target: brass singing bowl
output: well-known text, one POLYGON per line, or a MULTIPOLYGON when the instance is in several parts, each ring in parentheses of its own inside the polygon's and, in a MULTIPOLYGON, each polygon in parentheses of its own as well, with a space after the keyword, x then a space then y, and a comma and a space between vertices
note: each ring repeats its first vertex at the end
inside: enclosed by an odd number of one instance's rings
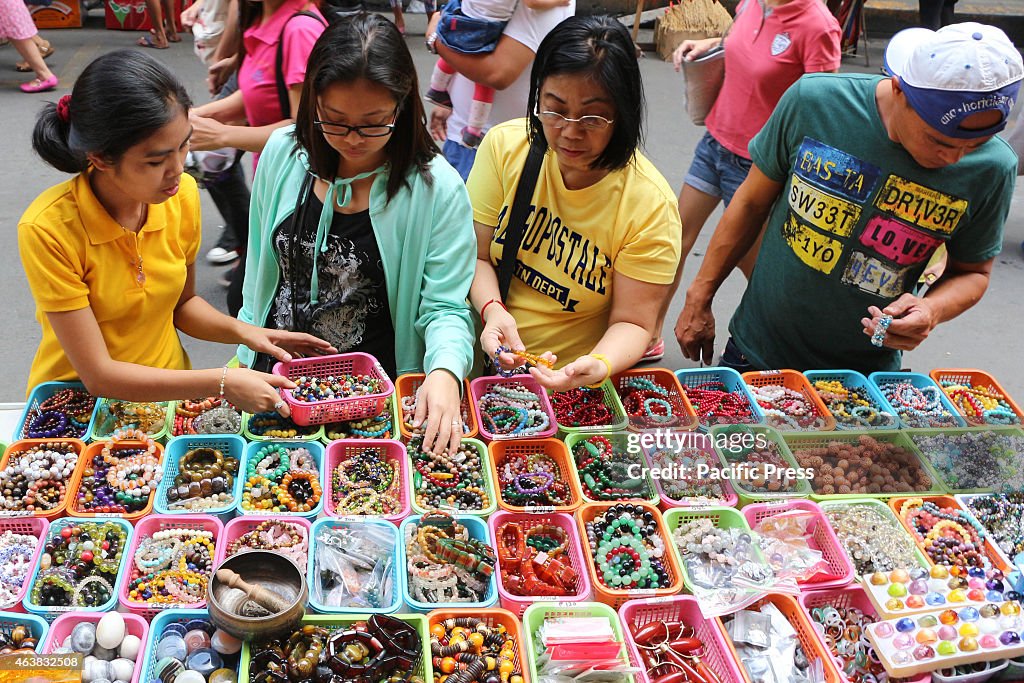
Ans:
POLYGON ((276 594, 286 602, 287 608, 283 611, 272 613, 249 600, 245 592, 229 586, 218 580, 215 571, 209 583, 207 600, 210 619, 217 627, 238 638, 246 640, 261 639, 292 631, 304 616, 308 593, 305 577, 293 562, 284 556, 265 551, 252 551, 234 555, 220 564, 217 569, 230 569, 248 583, 258 585, 276 594))

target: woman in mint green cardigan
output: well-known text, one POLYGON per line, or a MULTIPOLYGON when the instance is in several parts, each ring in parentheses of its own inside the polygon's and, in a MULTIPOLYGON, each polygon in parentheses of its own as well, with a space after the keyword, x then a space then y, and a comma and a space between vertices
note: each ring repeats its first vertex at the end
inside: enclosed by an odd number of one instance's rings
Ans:
MULTIPOLYGON (((311 54, 295 124, 273 132, 261 155, 253 186, 248 251, 240 319, 274 328, 314 332, 342 352, 361 351, 375 355, 389 373, 426 372, 414 418, 425 430, 424 449, 455 448, 461 438, 460 389, 472 363, 474 333, 467 297, 474 273, 475 238, 468 195, 458 173, 436 152, 427 132, 412 56, 393 24, 373 15, 361 15, 333 24, 319 39, 311 54)), ((240 361, 259 368, 265 360, 240 346, 240 361)))

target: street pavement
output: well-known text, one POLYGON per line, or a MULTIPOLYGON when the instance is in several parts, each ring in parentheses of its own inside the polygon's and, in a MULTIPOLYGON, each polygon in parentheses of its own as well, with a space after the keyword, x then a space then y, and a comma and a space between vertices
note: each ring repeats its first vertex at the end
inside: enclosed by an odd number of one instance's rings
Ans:
MULTIPOLYGON (((30 136, 35 114, 42 105, 69 91, 76 77, 93 58, 108 51, 132 46, 139 33, 103 30, 101 13, 93 11, 83 29, 44 31, 58 50, 49 63, 61 79, 61 88, 52 94, 26 95, 16 89, 26 76, 13 71, 17 55, 11 46, 0 50, 0 253, 6 254, 0 274, 0 287, 4 300, 0 365, 0 401, 23 401, 28 372, 39 338, 39 328, 34 318, 34 307, 17 253, 16 228, 18 218, 33 198, 47 187, 67 177, 43 164, 31 151, 30 136)), ((1020 301, 1024 288, 1024 189, 1018 185, 1006 230, 1004 249, 997 261, 988 293, 977 306, 956 320, 940 325, 919 349, 905 356, 904 366, 925 372, 936 367, 984 368, 996 375, 1010 393, 1024 399, 1024 318, 1020 301)), ((651 53, 641 61, 648 108, 646 153, 675 189, 679 188, 703 129, 690 123, 683 110, 681 76, 651 53)), ((686 285, 695 274, 721 211, 711 217, 686 263, 683 285, 674 300, 666 328, 668 352, 660 365, 674 369, 695 365, 684 359, 672 334, 672 325, 681 308, 686 285)), ((193 53, 190 36, 182 34, 183 42, 152 54, 169 66, 185 83, 197 104, 207 101, 203 67, 193 53)), ((728 320, 743 291, 745 281, 738 271, 727 280, 715 302, 720 348, 724 344, 728 320)), ((218 367, 234 354, 231 347, 188 339, 184 340, 195 367, 218 367)), ((424 22, 422 15, 408 15, 409 42, 424 89, 433 60, 422 45, 424 22)), ((201 257, 198 266, 198 294, 224 310, 224 291, 216 282, 222 268, 209 267, 201 257)), ((884 40, 872 36, 869 49, 870 69, 864 55, 845 59, 842 72, 878 72, 884 40)), ((208 196, 203 194, 204 228, 202 253, 216 242, 220 218, 208 196)), ((824 315, 828 303, 812 301, 805 315, 824 315)), ((1001 0, 961 0, 965 4, 999 5, 1001 0)), ((870 0, 908 5, 915 0, 870 0)), ((640 43, 650 39, 650 32, 641 32, 640 43)), ((1002 5, 1020 0, 1002 0, 1002 5)))

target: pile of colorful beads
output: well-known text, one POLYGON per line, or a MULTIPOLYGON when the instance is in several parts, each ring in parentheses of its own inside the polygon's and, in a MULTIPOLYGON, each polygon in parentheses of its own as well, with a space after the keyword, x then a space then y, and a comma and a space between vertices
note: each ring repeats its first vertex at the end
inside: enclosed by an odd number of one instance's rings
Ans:
POLYGON ((302 376, 295 380, 296 387, 290 391, 293 398, 297 401, 310 403, 346 399, 373 395, 381 393, 384 387, 384 382, 380 379, 371 375, 357 374, 345 374, 337 376, 330 376, 323 378, 302 376))
POLYGON ((307 566, 308 540, 305 528, 288 521, 277 519, 269 519, 260 522, 256 527, 242 534, 227 544, 225 551, 225 559, 236 554, 256 550, 267 550, 288 558, 305 571, 307 566))
POLYGON ((431 638, 431 653, 434 665, 434 683, 441 683, 447 679, 451 683, 523 683, 523 675, 515 666, 517 646, 513 635, 502 625, 489 626, 477 617, 456 617, 433 624, 430 628, 431 638))
POLYGON ((83 389, 67 388, 59 391, 43 401, 28 414, 24 428, 24 437, 33 439, 72 438, 80 439, 85 437, 97 399, 83 389))
POLYGON ((679 409, 681 405, 670 390, 646 377, 631 375, 622 378, 619 383, 618 392, 632 427, 639 429, 676 427, 684 424, 684 416, 679 409))
POLYGON ((892 381, 883 383, 879 387, 881 393, 896 411, 901 420, 910 428, 934 428, 959 426, 960 422, 943 406, 941 390, 933 386, 919 388, 907 381, 892 381))
POLYGON ((800 492, 799 481, 794 475, 792 466, 783 456, 777 444, 772 439, 766 439, 762 445, 755 443, 754 448, 736 453, 728 449, 723 449, 723 453, 730 464, 740 466, 730 480, 734 487, 753 493, 785 494, 800 492))
POLYGON ((502 498, 507 504, 518 507, 537 506, 565 506, 571 503, 571 491, 563 476, 557 463, 549 456, 541 451, 527 455, 515 454, 505 457, 503 461, 497 462, 498 482, 502 498))
POLYGON ((489 584, 496 562, 494 550, 485 542, 470 537, 468 529, 446 513, 434 512, 422 516, 417 523, 404 525, 409 596, 413 599, 425 603, 482 602, 489 594, 489 584))
POLYGON ((393 526, 342 523, 319 526, 313 546, 314 559, 310 576, 309 596, 319 607, 344 608, 360 611, 369 609, 378 610, 391 608, 396 604, 397 578, 395 563, 397 535, 393 526))
POLYGON ((838 506, 828 505, 824 512, 837 537, 854 566, 858 575, 865 575, 877 572, 889 572, 896 569, 906 569, 916 566, 914 543, 895 519, 872 505, 852 503, 848 505, 838 506))
POLYGON ((97 421, 103 428, 97 429, 97 433, 110 434, 123 429, 141 430, 147 435, 154 435, 164 429, 166 425, 168 407, 167 403, 139 402, 133 402, 113 400, 107 400, 102 405, 97 421))
POLYGON ((275 411, 251 414, 246 428, 254 437, 284 439, 307 437, 311 436, 319 430, 319 425, 302 426, 298 425, 289 418, 283 417, 275 411))
POLYGON ((0 609, 10 609, 16 605, 22 588, 32 571, 34 554, 39 542, 38 538, 29 534, 19 534, 8 530, 0 534, 0 609))
POLYGON ((875 401, 867 391, 853 387, 846 386, 842 381, 838 380, 816 380, 812 385, 837 422, 837 429, 897 428, 898 422, 897 417, 875 401))
POLYGON ((799 448, 795 443, 792 447, 794 456, 801 467, 813 469, 815 476, 809 481, 815 493, 822 495, 845 494, 872 494, 928 491, 935 485, 914 452, 897 444, 862 435, 855 441, 830 441, 826 446, 810 448, 799 448))
POLYGON ((521 596, 573 596, 577 591, 579 576, 572 566, 566 551, 569 543, 569 536, 565 530, 553 524, 528 524, 512 521, 501 524, 497 530, 498 556, 503 588, 511 594, 521 596))
POLYGON ((127 532, 123 526, 112 521, 102 522, 87 522, 64 526, 58 530, 52 526, 39 562, 39 570, 30 590, 31 601, 35 606, 52 607, 100 607, 115 596, 114 589, 123 554, 127 553, 127 532))
POLYGON ((414 436, 407 445, 407 452, 413 467, 412 486, 416 505, 424 510, 437 508, 472 511, 479 511, 488 508, 492 501, 483 472, 483 465, 479 451, 470 443, 463 441, 454 454, 444 451, 439 453, 423 452, 421 436, 414 436))
POLYGON ((888 681, 888 675, 877 654, 867 638, 863 637, 868 626, 876 622, 878 618, 852 606, 836 606, 828 605, 808 610, 813 623, 820 627, 820 633, 824 634, 823 640, 834 660, 841 664, 840 669, 844 677, 852 683, 871 683, 888 681))
MULTIPOLYGON (((166 623, 163 631, 153 639, 156 644, 150 658, 155 664, 154 677, 161 681, 175 681, 179 683, 236 683, 237 655, 241 649, 242 642, 223 631, 217 629, 206 619, 183 619, 172 623, 166 623)), ((253 672, 260 670, 254 666, 253 672)))
POLYGON ((656 589, 669 587, 673 582, 664 559, 667 549, 658 529, 654 516, 649 510, 627 503, 621 503, 610 507, 585 524, 587 540, 595 566, 595 574, 604 587, 615 590, 656 589))
POLYGON ((910 437, 942 478, 947 489, 957 491, 976 489, 989 489, 1007 491, 1024 491, 1024 461, 1020 458, 1024 451, 1024 436, 990 431, 978 432, 940 433, 933 435, 918 435, 911 433, 910 437))
POLYGON ((289 448, 280 444, 268 444, 260 449, 247 460, 241 506, 245 512, 279 512, 307 513, 316 508, 322 498, 319 469, 314 457, 308 449, 301 447, 289 448))
POLYGON ((241 412, 225 399, 215 397, 211 397, 198 401, 178 401, 176 405, 171 434, 174 436, 200 434, 237 434, 241 432, 241 412))
POLYGON ((683 389, 696 413, 701 424, 706 427, 718 424, 728 424, 757 423, 758 419, 753 410, 748 399, 742 390, 729 391, 723 382, 709 381, 690 387, 684 386, 683 389))
POLYGON ((478 400, 478 408, 483 428, 492 434, 500 436, 528 437, 537 435, 549 429, 551 418, 545 410, 539 396, 520 382, 495 382, 478 400))
POLYGON ((79 460, 78 448, 71 443, 51 441, 44 444, 34 445, 22 450, 8 450, 8 463, 4 470, 0 471, 0 508, 6 511, 19 512, 43 512, 57 508, 65 500, 66 484, 75 470, 79 460))
POLYGON ((199 511, 216 507, 223 507, 234 503, 233 490, 235 479, 238 475, 239 463, 236 458, 224 455, 219 449, 202 447, 189 450, 179 459, 178 470, 172 486, 168 488, 166 493, 168 510, 180 510, 199 511))
MULTIPOLYGON (((413 424, 417 405, 418 393, 418 388, 416 394, 410 395, 402 396, 401 401, 402 418, 405 429, 410 432, 417 431, 413 424)), ((462 423, 462 433, 466 435, 470 430, 469 406, 464 396, 460 404, 460 412, 462 423)))
POLYGON ((82 621, 76 623, 70 633, 51 654, 70 654, 76 652, 85 656, 82 664, 81 679, 84 683, 93 683, 104 680, 117 681, 130 681, 139 662, 143 644, 140 638, 127 632, 127 625, 123 616, 116 612, 104 614, 97 623, 82 621))
POLYGON ((616 417, 605 403, 604 387, 593 388, 581 387, 576 389, 551 394, 550 399, 556 422, 563 427, 593 427, 611 425, 616 417))
POLYGON ((941 387, 956 408, 973 423, 1005 425, 1020 423, 1020 418, 1014 411, 1011 405, 1001 393, 993 387, 975 386, 968 377, 955 377, 940 382, 941 387))
POLYGON ((800 392, 777 384, 767 384, 758 386, 750 386, 751 393, 766 416, 767 424, 780 430, 821 430, 825 425, 825 419, 813 402, 800 392))
POLYGON ((140 430, 116 432, 103 446, 101 452, 95 455, 91 462, 86 463, 75 499, 69 502, 69 508, 72 512, 129 514, 144 510, 148 505, 162 478, 162 469, 155 442, 140 430), (128 447, 117 447, 126 442, 128 447))
POLYGON ((572 451, 583 493, 593 501, 610 501, 653 498, 654 494, 651 483, 643 473, 644 463, 640 454, 632 454, 615 444, 604 436, 596 435, 573 444, 572 451))
POLYGON ((192 605, 205 601, 206 591, 216 556, 214 534, 210 531, 195 529, 178 528, 158 530, 150 537, 140 540, 131 559, 130 581, 126 591, 130 602, 158 605, 192 605))
POLYGON ((930 501, 924 501, 920 498, 909 498, 902 503, 898 514, 913 531, 923 550, 934 563, 962 567, 987 567, 989 561, 983 552, 985 532, 979 523, 961 509, 941 507, 930 501))
POLYGON ((681 449, 660 448, 649 452, 651 470, 659 470, 662 476, 656 481, 666 497, 676 501, 686 501, 690 504, 724 505, 728 497, 722 484, 721 477, 710 476, 705 473, 721 471, 721 464, 715 454, 698 448, 685 447, 681 449), (673 470, 678 472, 678 476, 664 476, 673 470))
POLYGON ((398 464, 391 460, 386 460, 378 447, 369 447, 344 458, 331 472, 332 497, 335 502, 335 514, 366 515, 393 515, 401 508, 401 481, 398 464))
POLYGON ((965 498, 964 503, 972 514, 988 532, 991 540, 997 544, 1007 557, 1012 558, 1024 551, 1024 493, 1017 493, 974 496, 965 498))
POLYGON ((387 401, 384 409, 379 415, 360 420, 331 423, 324 426, 325 432, 329 440, 351 439, 394 439, 395 432, 390 400, 387 401))

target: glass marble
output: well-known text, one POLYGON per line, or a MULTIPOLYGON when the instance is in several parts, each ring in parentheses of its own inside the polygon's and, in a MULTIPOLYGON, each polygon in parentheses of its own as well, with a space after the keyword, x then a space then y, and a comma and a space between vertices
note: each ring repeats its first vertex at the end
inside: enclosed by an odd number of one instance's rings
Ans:
POLYGON ((975 602, 982 602, 986 600, 986 594, 984 590, 975 588, 976 589, 970 589, 967 593, 967 600, 975 602))
POLYGON ((882 638, 890 638, 894 633, 893 626, 888 622, 879 622, 874 628, 875 635, 882 638))
POLYGON ((927 569, 919 566, 915 566, 909 571, 909 575, 911 580, 920 580, 929 578, 929 573, 927 569))
POLYGON ((960 627, 959 634, 964 637, 977 637, 979 634, 979 629, 975 624, 971 623, 963 623, 960 627))
POLYGON ((991 604, 985 604, 980 610, 981 616, 988 618, 994 617, 999 614, 999 609, 997 605, 991 604))
POLYGON ((889 580, 895 583, 907 583, 910 579, 909 572, 904 569, 896 569, 889 573, 889 580))
POLYGON ((998 581, 994 579, 990 579, 985 582, 985 588, 989 590, 1002 592, 1004 587, 1002 581, 998 581))
POLYGON ((946 603, 945 597, 939 593, 935 592, 930 592, 925 597, 925 601, 928 605, 933 606, 937 606, 942 605, 946 603))
POLYGON ((908 592, 906 584, 895 582, 888 585, 887 593, 890 597, 901 598, 907 595, 908 592))
POLYGON ((923 616, 918 619, 918 625, 922 628, 933 628, 938 625, 938 621, 934 614, 928 614, 923 616))
POLYGON ((948 594, 947 599, 950 603, 961 603, 966 601, 967 597, 966 592, 961 589, 954 589, 948 594))
POLYGON ((980 646, 984 649, 992 649, 1000 646, 1000 642, 994 635, 988 634, 982 636, 979 640, 980 646))
POLYGON ((906 617, 898 619, 895 625, 896 630, 902 633, 906 633, 914 630, 916 627, 914 620, 906 617))
POLYGON ((912 580, 909 586, 909 592, 914 595, 925 595, 928 591, 928 582, 924 580, 912 580))
POLYGON ((974 578, 985 578, 986 574, 985 569, 981 567, 970 567, 968 570, 968 576, 974 578))
POLYGON ((946 641, 953 641, 958 637, 957 630, 953 626, 947 625, 943 625, 938 630, 938 635, 941 640, 946 641))
POLYGON ((904 609, 905 606, 903 601, 897 598, 890 598, 885 604, 887 610, 891 612, 896 612, 900 610, 904 609))
POLYGON ((993 602, 1001 602, 1005 599, 1005 595, 997 591, 986 591, 986 600, 993 602))
POLYGON ((1004 595, 1004 600, 1014 600, 1019 602, 1024 598, 1024 594, 1017 591, 1007 591, 1004 595))
POLYGON ((880 572, 876 572, 871 575, 870 579, 871 585, 881 586, 885 585, 889 582, 888 578, 885 573, 880 572))
POLYGON ((913 653, 914 658, 918 661, 922 661, 933 658, 935 655, 935 650, 931 647, 927 645, 919 645, 918 647, 914 648, 913 653))
POLYGON ((973 578, 969 578, 968 581, 968 589, 984 589, 986 583, 983 579, 973 578))
POLYGON ((915 644, 912 636, 907 633, 899 633, 893 640, 893 644, 897 649, 904 650, 912 648, 915 644))
POLYGON ((946 656, 955 654, 957 652, 955 644, 953 642, 946 640, 942 640, 937 646, 937 650, 938 654, 946 656))
POLYGON ((979 646, 978 641, 973 637, 963 637, 958 645, 959 649, 963 652, 972 652, 978 650, 979 646))
POLYGON ((933 565, 930 569, 930 574, 931 578, 938 579, 946 579, 949 575, 948 568, 944 565, 933 565))
POLYGON ((959 612, 959 616, 962 621, 972 622, 978 620, 980 616, 979 609, 972 607, 964 607, 959 612))
POLYGON ((1008 646, 1018 644, 1022 641, 1019 634, 1013 631, 1004 631, 999 637, 1000 642, 1004 645, 1008 646))
POLYGON ((918 609, 924 607, 926 604, 923 596, 919 595, 911 595, 907 597, 906 604, 908 608, 918 609))
POLYGON ((1000 611, 1003 615, 1010 616, 1016 616, 1021 614, 1021 608, 1018 602, 1011 601, 1003 603, 1000 607, 1000 611))
POLYGON ((956 611, 948 609, 940 613, 939 617, 940 623, 952 625, 959 621, 959 617, 956 611))
POLYGON ((931 645, 938 641, 938 637, 933 629, 925 628, 918 631, 914 639, 920 644, 925 645, 931 645))
POLYGON ((951 577, 947 583, 947 587, 951 590, 963 589, 967 588, 967 580, 962 577, 951 577))

